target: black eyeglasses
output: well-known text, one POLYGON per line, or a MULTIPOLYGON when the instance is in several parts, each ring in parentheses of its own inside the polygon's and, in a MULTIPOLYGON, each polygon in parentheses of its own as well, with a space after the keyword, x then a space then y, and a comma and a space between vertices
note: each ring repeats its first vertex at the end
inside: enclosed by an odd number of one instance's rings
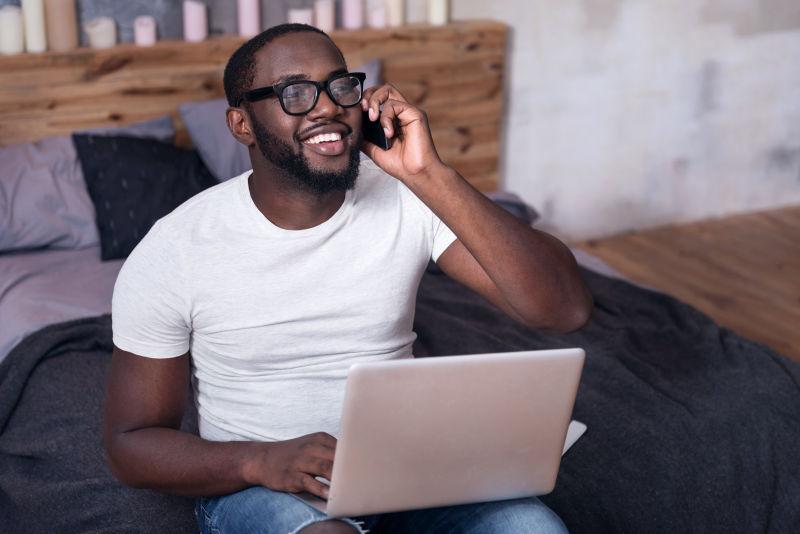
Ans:
POLYGON ((252 90, 245 93, 236 105, 239 106, 243 100, 254 102, 265 99, 273 95, 277 95, 283 111, 290 115, 304 115, 310 111, 316 106, 321 90, 325 90, 333 102, 342 107, 351 107, 357 105, 361 100, 366 73, 360 72, 338 74, 323 82, 317 82, 309 80, 302 80, 290 81, 252 90))

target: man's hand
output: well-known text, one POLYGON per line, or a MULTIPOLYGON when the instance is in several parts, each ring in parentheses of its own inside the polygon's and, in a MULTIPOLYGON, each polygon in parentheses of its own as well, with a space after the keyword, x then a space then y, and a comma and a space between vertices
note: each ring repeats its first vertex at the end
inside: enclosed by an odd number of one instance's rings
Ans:
POLYGON ((426 114, 418 108, 412 105, 392 86, 387 84, 380 87, 365 89, 361 104, 363 110, 369 112, 370 121, 379 119, 387 138, 393 138, 392 147, 385 151, 373 144, 365 141, 362 148, 365 154, 386 172, 404 182, 424 175, 444 166, 435 148, 431 135, 426 114))
POLYGON ((295 493, 305 491, 323 499, 328 498, 328 487, 314 478, 319 475, 330 481, 336 444, 336 438, 324 432, 319 432, 290 440, 270 443, 255 443, 255 454, 246 467, 245 477, 251 484, 264 486, 274 490, 295 493))

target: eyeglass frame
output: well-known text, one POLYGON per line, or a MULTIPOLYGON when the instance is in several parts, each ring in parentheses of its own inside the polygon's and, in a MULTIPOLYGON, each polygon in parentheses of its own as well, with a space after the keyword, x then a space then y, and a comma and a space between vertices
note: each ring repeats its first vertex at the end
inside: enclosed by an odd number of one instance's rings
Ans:
POLYGON ((358 79, 360 83, 360 91, 363 98, 364 84, 367 75, 362 72, 344 72, 330 77, 328 80, 320 82, 309 80, 293 80, 247 91, 240 98, 236 105, 238 107, 244 101, 251 102, 256 102, 268 98, 273 95, 277 96, 282 109, 287 115, 298 116, 305 115, 314 109, 317 105, 321 90, 324 90, 335 104, 344 108, 348 108, 358 105, 361 100, 361 98, 353 104, 345 105, 340 104, 330 91, 330 83, 338 79, 346 77, 354 77, 358 79), (312 104, 307 111, 297 113, 289 112, 284 105, 282 93, 288 87, 296 84, 309 84, 314 85, 316 90, 314 99, 312 104))

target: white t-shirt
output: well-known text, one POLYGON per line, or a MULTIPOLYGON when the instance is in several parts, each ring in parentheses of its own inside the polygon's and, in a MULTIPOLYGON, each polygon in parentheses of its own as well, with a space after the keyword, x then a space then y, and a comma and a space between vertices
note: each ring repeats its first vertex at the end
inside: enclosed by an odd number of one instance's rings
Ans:
POLYGON ((347 371, 353 363, 413 357, 412 344, 417 335, 412 331, 417 288, 429 259, 435 260, 457 238, 450 229, 401 182, 382 171, 371 160, 364 160, 354 189, 348 190, 341 208, 323 224, 304 230, 285 230, 268 221, 252 202, 248 185, 249 171, 197 195, 157 222, 127 259, 115 284, 112 309, 114 344, 121 349, 144 357, 171 358, 190 351, 201 437, 216 441, 243 440, 267 441, 284 440, 322 430, 337 437, 347 371))

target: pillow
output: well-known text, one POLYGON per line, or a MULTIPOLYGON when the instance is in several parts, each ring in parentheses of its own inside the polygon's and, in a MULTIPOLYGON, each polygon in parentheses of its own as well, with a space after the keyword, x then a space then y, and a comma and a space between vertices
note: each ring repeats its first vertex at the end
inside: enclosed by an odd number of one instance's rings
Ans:
MULTIPOLYGON (((228 129, 225 118, 228 105, 226 99, 221 99, 185 103, 179 106, 179 112, 194 145, 208 168, 219 181, 224 181, 239 175, 252 168, 247 147, 236 141, 228 129)), ((352 70, 366 73, 365 87, 381 84, 381 60, 375 59, 352 70)))
POLYGON ((167 115, 162 117, 128 125, 107 127, 108 126, 86 129, 74 132, 80 134, 111 136, 125 136, 141 138, 150 138, 159 140, 165 142, 171 142, 174 140, 175 130, 171 116, 167 115))
POLYGON ((241 174, 251 168, 248 148, 237 141, 230 132, 226 123, 226 111, 229 106, 225 98, 198 102, 186 103, 179 106, 179 111, 182 120, 186 126, 193 144, 197 149, 203 161, 218 181, 224 181, 241 174))
POLYGON ((101 247, 101 260, 109 260, 127 257, 156 221, 188 199, 216 182, 195 151, 182 149, 170 144, 154 140, 129 137, 107 137, 76 134, 73 138, 88 191, 95 209, 101 247))
MULTIPOLYGON (((57 136, 30 143, 21 143, 0 148, 0 252, 48 247, 53 248, 79 248, 99 244, 99 238, 95 222, 94 208, 89 197, 72 140, 69 136, 57 136)), ((114 134, 171 140, 175 133, 170 116, 128 126, 91 130, 100 134, 114 134)))

